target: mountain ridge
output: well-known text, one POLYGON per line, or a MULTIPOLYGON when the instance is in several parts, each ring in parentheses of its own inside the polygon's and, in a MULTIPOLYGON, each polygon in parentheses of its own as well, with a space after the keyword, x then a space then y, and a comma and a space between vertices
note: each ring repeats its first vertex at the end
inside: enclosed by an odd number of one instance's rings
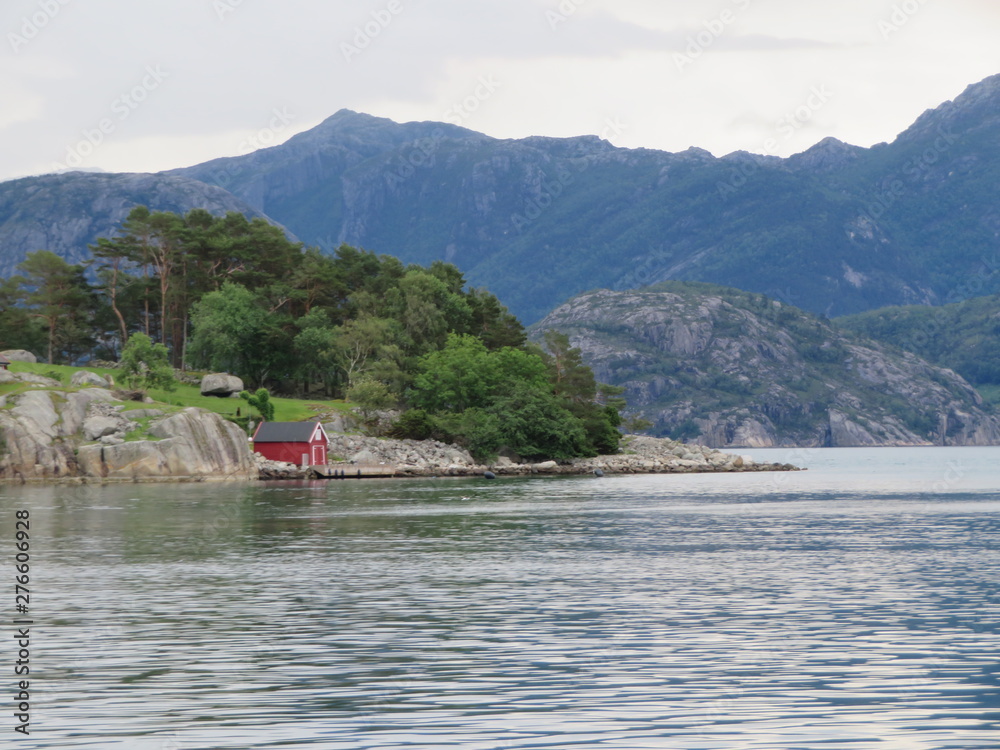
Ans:
MULTIPOLYGON (((188 197, 154 209, 237 206, 278 223, 304 242, 330 251, 343 242, 424 264, 441 259, 458 264, 472 284, 487 286, 530 323, 570 297, 595 286, 623 289, 671 279, 702 281, 749 289, 832 317, 895 304, 934 304, 1000 290, 1000 275, 982 265, 1000 235, 1000 211, 989 198, 1000 186, 1000 78, 998 74, 966 88, 957 98, 925 112, 891 142, 865 148, 827 138, 788 159, 736 151, 718 158, 696 146, 680 152, 620 148, 598 137, 498 139, 449 123, 393 121, 344 109, 281 145, 154 175, 150 179, 192 179, 226 192, 179 190, 188 197), (965 288, 964 281, 977 274, 984 277, 980 289, 965 288)), ((43 236, 26 230, 24 220, 59 225, 79 223, 81 214, 45 216, 40 207, 34 216, 0 209, 0 269, 9 269, 43 236)), ((88 232, 57 231, 56 252, 75 260, 84 256, 86 243, 101 232, 96 219, 88 232)), ((135 193, 135 203, 150 194, 135 193)))
POLYGON ((10 278, 27 253, 42 249, 49 250, 76 264, 90 259, 88 246, 102 236, 109 236, 136 204, 149 204, 163 211, 186 211, 199 206, 220 214, 229 211, 243 213, 252 218, 267 218, 251 206, 218 187, 180 176, 165 176, 140 173, 114 173, 73 172, 24 178, 0 183, 0 276, 10 278), (59 221, 45 220, 51 214, 62 215, 59 221))

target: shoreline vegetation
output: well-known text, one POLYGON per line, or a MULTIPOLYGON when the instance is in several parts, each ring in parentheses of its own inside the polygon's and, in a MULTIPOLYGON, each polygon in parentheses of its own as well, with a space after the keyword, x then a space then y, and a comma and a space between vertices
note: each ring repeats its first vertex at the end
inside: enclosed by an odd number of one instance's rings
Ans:
MULTIPOLYGON (((96 372, 16 362, 0 373, 0 483, 43 484, 89 484, 135 482, 257 481, 263 479, 306 479, 313 473, 292 465, 269 462, 254 454, 244 431, 219 413, 187 405, 194 397, 180 393, 175 404, 156 401, 124 401, 116 397, 106 376, 96 372)), ((351 476, 361 467, 391 467, 393 477, 475 477, 491 472, 496 476, 730 472, 796 470, 788 464, 758 464, 744 457, 664 438, 625 436, 621 452, 592 457, 518 462, 501 456, 487 462, 477 461, 467 449, 435 440, 395 439, 333 431, 330 435, 329 455, 331 466, 351 476)), ((212 399, 208 403, 223 411, 234 409, 239 400, 212 399)), ((334 430, 339 419, 325 424, 334 430)), ((281 404, 285 410, 294 404, 281 404)))
MULTIPOLYGON (((395 413, 393 423, 372 429, 396 438, 435 439, 460 445, 483 463, 505 452, 531 461, 564 460, 618 452, 625 405, 621 389, 600 383, 564 334, 547 330, 538 344, 528 340, 523 324, 488 290, 471 287, 458 267, 437 259, 425 267, 343 244, 331 254, 289 240, 277 227, 233 213, 218 217, 198 208, 183 215, 136 206, 113 234, 90 246, 92 258, 74 266, 46 249, 29 253, 14 276, 0 284, 0 349, 24 350, 55 364, 86 367, 98 361, 120 365, 113 378, 139 396, 148 392, 160 400, 175 387, 176 374, 195 370, 232 375, 258 400, 270 401, 269 393, 306 403, 312 400, 350 402, 368 428, 380 414, 395 413)), ((282 421, 282 416, 258 409, 257 418, 282 421)))
MULTIPOLYGON (((358 470, 369 468, 393 469, 391 476, 396 478, 484 476, 488 471, 496 476, 576 475, 669 474, 779 471, 800 471, 798 467, 786 464, 756 462, 751 458, 669 439, 644 436, 625 436, 621 453, 585 458, 518 463, 502 457, 487 464, 478 463, 468 452, 459 447, 432 440, 395 440, 334 433, 330 438, 330 452, 343 460, 331 462, 332 468, 345 471, 345 478, 352 478, 358 470)), ((310 470, 287 464, 262 460, 257 453, 256 460, 263 479, 305 479, 311 476, 310 470)))
POLYGON ((367 464, 398 476, 516 475, 760 470, 756 464, 740 457, 673 441, 632 438, 623 451, 623 430, 638 432, 651 425, 633 414, 626 420, 624 389, 600 383, 566 335, 554 330, 540 331, 538 344, 529 340, 523 325, 489 290, 470 288, 458 267, 438 260, 425 267, 344 245, 330 255, 288 240, 276 227, 232 213, 220 218, 198 209, 183 215, 137 206, 111 236, 91 245, 92 263, 73 265, 45 249, 28 254, 16 275, 0 284, 0 347, 15 364, 0 373, 0 481, 111 481, 244 480, 296 474, 290 467, 259 467, 248 441, 252 421, 335 421, 350 409, 367 438, 350 437, 329 449, 347 468, 367 464), (216 398, 191 370, 202 370, 238 384, 216 398))

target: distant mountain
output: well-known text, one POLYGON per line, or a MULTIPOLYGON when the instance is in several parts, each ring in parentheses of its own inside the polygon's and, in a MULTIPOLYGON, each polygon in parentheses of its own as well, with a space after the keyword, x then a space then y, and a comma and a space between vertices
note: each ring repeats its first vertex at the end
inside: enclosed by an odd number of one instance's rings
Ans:
POLYGON ((1000 186, 1000 75, 970 87, 957 99, 927 113, 892 143, 865 149, 828 139, 789 159, 737 153, 718 159, 699 148, 676 154, 640 149, 619 149, 596 138, 497 140, 452 126, 432 123, 397 124, 345 110, 286 144, 234 160, 178 172, 224 186, 291 229, 307 243, 333 245, 346 242, 424 263, 440 258, 456 262, 474 283, 485 284, 529 322, 575 293, 597 286, 625 289, 672 278, 707 281, 757 291, 832 317, 891 304, 934 304, 970 296, 969 278, 985 275, 986 291, 1000 291, 1000 261, 992 252, 1000 230, 1000 212, 993 198, 1000 186), (212 169, 227 167, 221 181, 212 169))
POLYGON ((261 216, 257 210, 222 189, 184 177, 144 174, 105 174, 75 172, 22 179, 0 183, 0 277, 10 277, 26 254, 41 249, 50 250, 75 263, 89 259, 88 245, 101 236, 108 236, 136 204, 144 204, 159 210, 185 212, 194 208, 204 208, 214 213, 239 212, 251 216, 261 216))
MULTIPOLYGON (((456 126, 439 123, 416 123, 398 124, 386 119, 342 110, 313 129, 292 137, 284 144, 242 156, 217 159, 196 166, 164 173, 196 180, 221 187, 287 227, 295 226, 294 232, 307 244, 332 251, 343 242, 353 242, 379 252, 403 256, 409 250, 401 247, 384 247, 358 241, 368 230, 366 215, 356 215, 357 186, 350 176, 363 165, 362 174, 376 169, 380 178, 390 179, 396 166, 390 165, 383 175, 386 160, 398 160, 401 174, 409 174, 403 165, 415 170, 412 162, 432 159, 434 149, 443 141, 490 141, 487 137, 456 126), (353 224, 354 231, 344 228, 353 224)), ((419 210, 415 207, 396 206, 396 211, 419 210)))
MULTIPOLYGON (((153 179, 198 181, 229 192, 231 199, 280 223, 307 244, 332 249, 343 242, 425 264, 438 258, 456 263, 474 284, 487 286, 526 321, 534 321, 576 293, 596 287, 627 289, 669 279, 706 281, 755 291, 830 317, 898 304, 937 304, 1000 291, 1000 259, 995 252, 1000 231, 1000 75, 969 87, 960 97, 924 114, 892 143, 865 149, 829 139, 787 160, 738 152, 718 159, 698 148, 679 153, 617 148, 597 137, 496 139, 445 123, 398 123, 345 110, 279 146, 167 173, 153 179)), ((22 218, 53 229, 63 244, 53 250, 80 255, 83 245, 69 246, 81 208, 68 215, 57 205, 25 205, 22 218)), ((0 256, 17 256, 26 242, 23 232, 0 236, 0 256)), ((103 221, 98 210, 91 232, 103 221)))
POLYGON ((988 399, 1000 405, 1000 294, 933 308, 920 306, 890 307, 836 319, 836 326, 915 353, 938 366, 952 369, 978 388, 988 399))
POLYGON ((655 423, 654 432, 722 447, 1000 444, 1000 419, 986 410, 978 393, 955 372, 928 364, 918 357, 839 330, 817 316, 760 295, 698 283, 668 282, 640 290, 587 292, 561 306, 532 327, 534 337, 551 328, 566 333, 600 380, 625 387, 630 408, 655 423))

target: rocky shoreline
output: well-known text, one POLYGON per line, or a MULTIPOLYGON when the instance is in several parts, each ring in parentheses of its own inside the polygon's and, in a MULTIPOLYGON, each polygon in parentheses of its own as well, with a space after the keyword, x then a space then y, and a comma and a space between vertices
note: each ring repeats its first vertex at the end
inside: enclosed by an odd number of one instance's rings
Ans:
MULTIPOLYGON (((215 413, 191 407, 178 410, 169 407, 157 408, 121 400, 106 381, 84 372, 73 375, 74 388, 63 389, 59 382, 43 376, 0 371, 0 382, 25 387, 0 397, 0 482, 118 482, 251 481, 262 479, 302 479, 314 476, 312 470, 266 460, 253 452, 242 429, 215 413)), ((645 437, 626 437, 621 454, 560 462, 520 463, 502 457, 487 465, 478 464, 464 448, 433 441, 388 440, 333 431, 346 425, 332 423, 328 426, 330 466, 348 476, 373 475, 392 477, 501 476, 776 471, 796 470, 788 464, 757 464, 749 458, 671 440, 645 437)))
MULTIPOLYGON (((330 437, 331 465, 349 477, 366 468, 388 472, 387 477, 449 477, 482 476, 491 473, 496 476, 623 474, 726 473, 732 472, 799 471, 791 464, 759 463, 747 457, 668 439, 637 436, 625 437, 622 453, 560 462, 518 463, 503 457, 490 464, 478 464, 465 449, 435 441, 395 440, 334 433, 330 437)), ((261 479, 306 479, 313 473, 291 464, 268 461, 255 453, 261 479)))
POLYGON ((260 477, 244 433, 239 427, 216 414, 195 408, 186 408, 172 413, 116 398, 105 381, 89 383, 80 379, 80 390, 63 390, 58 381, 41 376, 0 371, 0 383, 23 384, 27 389, 0 397, 0 482, 67 482, 71 483, 102 482, 252 481, 260 477))

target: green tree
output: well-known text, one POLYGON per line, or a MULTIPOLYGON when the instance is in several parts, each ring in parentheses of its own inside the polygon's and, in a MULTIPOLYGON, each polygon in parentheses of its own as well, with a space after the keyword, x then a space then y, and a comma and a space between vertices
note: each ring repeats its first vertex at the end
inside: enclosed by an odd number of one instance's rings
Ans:
POLYGON ((497 382, 497 374, 490 369, 487 350, 484 344, 473 336, 451 334, 443 349, 431 352, 420 358, 410 400, 414 407, 433 413, 445 411, 460 412, 472 407, 486 405, 497 382))
POLYGON ((574 403, 585 403, 594 401, 597 395, 597 383, 592 370, 583 363, 582 354, 579 348, 572 347, 568 335, 555 330, 548 330, 542 335, 550 373, 550 377, 555 393, 574 403))
POLYGON ((176 380, 169 362, 169 353, 163 344, 154 344, 148 336, 141 332, 133 335, 123 349, 120 362, 121 379, 128 387, 144 390, 156 387, 170 392, 176 388, 176 380))
POLYGON ((100 281, 99 289, 107 298, 112 311, 118 323, 121 347, 124 347, 128 340, 128 324, 119 302, 123 292, 134 279, 127 273, 130 258, 128 250, 124 245, 105 238, 100 238, 96 244, 89 246, 93 256, 99 263, 97 274, 100 281))
POLYGON ((546 459, 567 459, 580 456, 596 455, 581 421, 568 411, 558 397, 544 390, 530 387, 527 383, 518 382, 486 409, 486 413, 495 416, 502 444, 524 459, 531 461, 546 459))
POLYGON ((505 347, 521 347, 527 342, 524 328, 520 321, 503 306, 495 295, 483 289, 473 289, 467 294, 466 301, 470 309, 470 333, 480 338, 489 349, 493 350, 505 347))
POLYGON ((342 291, 341 279, 334 259, 323 254, 316 248, 309 248, 300 257, 292 270, 290 280, 297 302, 301 305, 303 314, 307 315, 317 306, 329 307, 335 305, 338 294, 342 291))
POLYGON ((207 294, 195 305, 192 315, 193 334, 189 346, 189 354, 194 365, 235 374, 255 385, 263 384, 271 372, 288 360, 291 342, 280 326, 280 318, 266 308, 255 294, 239 284, 226 282, 219 291, 207 294))
POLYGON ((372 424, 378 412, 388 409, 396 405, 398 398, 385 383, 369 378, 361 378, 350 386, 347 391, 347 400, 357 405, 363 419, 367 424, 372 424))
MULTIPOLYGON (((183 220, 179 215, 169 212, 150 212, 146 206, 137 206, 131 212, 122 226, 125 233, 123 240, 125 247, 131 249, 132 257, 146 269, 151 269, 156 283, 157 290, 159 333, 160 342, 169 346, 170 322, 168 316, 168 307, 170 300, 171 285, 174 280, 174 271, 183 256, 182 251, 183 220)), ((148 320, 149 316, 147 311, 147 335, 150 335, 148 320)))
POLYGON ((327 395, 332 395, 333 390, 341 380, 341 371, 342 354, 338 341, 338 332, 331 322, 329 313, 325 309, 316 308, 296 321, 296 326, 300 329, 293 342, 297 372, 303 383, 303 391, 308 392, 310 383, 321 383, 327 395))
POLYGON ((392 342, 393 321, 368 315, 362 315, 357 318, 346 322, 339 330, 337 336, 337 343, 340 348, 342 364, 349 388, 364 370, 370 358, 383 346, 392 342))
POLYGON ((431 412, 461 412, 473 407, 486 408, 505 389, 516 383, 524 383, 527 387, 548 391, 545 363, 538 357, 524 350, 511 348, 490 352, 482 341, 474 336, 450 334, 443 349, 431 352, 420 358, 410 400, 413 405, 431 412))
POLYGON ((240 397, 259 413, 263 421, 273 421, 275 408, 270 399, 270 394, 268 390, 264 388, 260 388, 253 394, 245 390, 240 393, 240 397))
POLYGON ((44 351, 46 344, 46 333, 39 318, 34 318, 24 304, 25 292, 21 286, 22 278, 16 276, 10 279, 0 279, 0 349, 23 349, 36 352, 44 351))
POLYGON ((613 454, 619 450, 621 434, 618 429, 621 422, 619 410, 625 406, 625 401, 620 397, 624 388, 597 383, 592 370, 584 364, 580 349, 572 346, 567 335, 550 329, 543 336, 545 348, 543 354, 548 366, 550 380, 554 394, 563 400, 566 407, 580 422, 587 436, 588 449, 601 454, 613 454))
POLYGON ((65 350, 72 360, 73 351, 84 351, 92 345, 92 333, 87 322, 96 311, 96 299, 84 277, 84 267, 77 265, 72 265, 50 251, 41 250, 27 255, 17 268, 25 275, 19 281, 26 290, 25 299, 30 315, 42 322, 46 332, 47 361, 51 364, 55 362, 56 355, 65 350))

